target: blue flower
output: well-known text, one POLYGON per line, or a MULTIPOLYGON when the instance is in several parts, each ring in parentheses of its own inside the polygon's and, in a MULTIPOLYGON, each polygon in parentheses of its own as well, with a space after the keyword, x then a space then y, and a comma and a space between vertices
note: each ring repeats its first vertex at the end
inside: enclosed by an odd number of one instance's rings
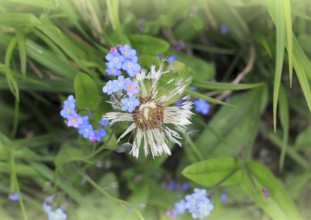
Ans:
POLYGON ((127 78, 126 82, 125 83, 125 88, 127 92, 127 95, 130 97, 135 95, 133 94, 137 94, 139 92, 138 88, 138 84, 137 81, 131 81, 131 80, 127 78))
POLYGON ((268 189, 265 187, 263 187, 262 190, 262 192, 266 198, 269 198, 270 197, 270 193, 268 189))
POLYGON ((226 25, 222 24, 221 24, 220 28, 220 32, 222 35, 226 35, 229 31, 229 29, 226 25))
POLYGON ((109 95, 110 95, 114 92, 116 92, 116 81, 109 80, 103 88, 103 92, 109 95))
POLYGON ((188 88, 192 91, 196 91, 198 89, 196 87, 192 86, 191 86, 188 88))
POLYGON ((123 61, 124 61, 124 56, 117 52, 113 53, 108 53, 105 58, 109 62, 106 62, 106 66, 111 69, 113 68, 117 69, 121 69, 123 61))
POLYGON ((106 71, 108 74, 108 75, 119 76, 121 73, 122 72, 118 69, 114 68, 107 68, 106 71))
POLYGON ((73 96, 74 95, 69 95, 67 99, 64 101, 64 105, 62 110, 60 111, 60 115, 64 118, 68 118, 68 116, 76 113, 75 110, 75 100, 73 96))
POLYGON ((73 127, 78 128, 83 122, 82 116, 76 113, 75 114, 69 115, 67 118, 67 119, 66 123, 68 127, 73 127))
POLYGON ((172 54, 168 56, 167 60, 168 64, 170 64, 174 61, 176 60, 176 56, 172 54))
POLYGON ((124 111, 128 110, 129 112, 133 112, 136 107, 140 104, 138 99, 135 98, 137 97, 131 96, 133 97, 125 98, 121 99, 122 107, 122 111, 124 111))
POLYGON ((227 200, 227 196, 226 192, 222 191, 220 195, 220 198, 222 202, 225 202, 227 200))
POLYGON ((176 101, 175 104, 177 106, 182 106, 183 105, 183 101, 180 99, 176 101))
POLYGON ((119 91, 125 89, 125 85, 128 78, 126 79, 124 79, 124 76, 120 75, 122 76, 119 76, 117 80, 114 80, 114 84, 116 88, 115 90, 119 91))
POLYGON ((185 205, 186 203, 187 202, 183 199, 181 200, 176 203, 175 202, 175 207, 174 207, 172 215, 175 217, 175 216, 180 215, 185 213, 187 209, 185 205))
POLYGON ((127 72, 129 76, 134 77, 135 77, 137 73, 141 70, 141 68, 139 64, 130 60, 126 60, 123 64, 121 68, 127 72))
POLYGON ((94 131, 93 126, 89 123, 85 123, 79 127, 79 132, 84 138, 88 139, 94 136, 94 131))
POLYGON ((10 195, 8 196, 11 201, 18 201, 19 199, 19 195, 16 193, 10 193, 12 194, 8 194, 10 195))
POLYGON ((210 106, 209 103, 208 104, 205 100, 201 99, 198 99, 194 101, 194 106, 196 111, 204 115, 208 114, 210 106))
POLYGON ((121 53, 125 58, 126 59, 128 59, 134 62, 137 62, 138 59, 136 55, 136 50, 132 49, 128 44, 124 44, 126 45, 120 47, 119 50, 121 53))
POLYGON ((100 125, 104 127, 106 127, 109 123, 109 121, 103 116, 99 122, 97 123, 100 125))
POLYGON ((182 182, 181 188, 184 190, 188 190, 190 186, 189 187, 189 183, 184 182, 183 184, 182 182))
POLYGON ((90 140, 90 141, 94 142, 95 141, 99 142, 106 134, 106 130, 102 128, 98 129, 93 131, 94 135, 89 138, 90 140))

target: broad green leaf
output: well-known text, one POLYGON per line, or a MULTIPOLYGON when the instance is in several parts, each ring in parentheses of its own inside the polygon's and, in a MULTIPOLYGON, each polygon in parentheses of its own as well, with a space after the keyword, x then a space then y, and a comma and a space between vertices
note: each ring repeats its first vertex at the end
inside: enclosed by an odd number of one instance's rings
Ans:
POLYGON ((98 90, 96 85, 93 79, 86 74, 83 73, 79 73, 76 77, 74 81, 74 85, 76 100, 76 104, 78 108, 83 109, 89 109, 93 110, 97 108, 100 102, 100 99, 98 90))
POLYGON ((267 103, 267 91, 266 87, 261 87, 256 89, 255 89, 248 93, 234 96, 227 104, 232 105, 236 107, 226 106, 222 106, 220 110, 214 115, 205 128, 196 139, 195 144, 198 147, 204 158, 210 158, 218 156, 229 156, 239 152, 241 148, 253 138, 253 134, 257 132, 258 128, 258 124, 257 122, 267 103))
POLYGON ((137 35, 130 35, 129 37, 131 41, 132 47, 135 48, 139 56, 140 55, 146 54, 150 55, 154 55, 161 54, 165 52, 169 49, 169 44, 165 41, 161 39, 154 37, 146 35, 141 35, 135 34, 137 35))
POLYGON ((221 186, 225 186, 234 184, 238 184, 241 181, 243 173, 240 169, 241 167, 242 161, 236 158, 229 157, 225 158, 215 158, 195 163, 185 168, 182 172, 183 175, 189 179, 199 184, 203 185, 207 187, 212 187, 221 182, 221 186))
POLYGON ((258 162, 254 161, 248 161, 247 164, 247 168, 249 171, 249 181, 242 182, 242 186, 248 191, 249 195, 272 219, 279 220, 290 220, 294 219, 297 220, 301 219, 301 218, 293 202, 279 181, 275 177, 267 167, 258 162), (265 197, 261 190, 265 187, 269 191, 270 197, 265 197))

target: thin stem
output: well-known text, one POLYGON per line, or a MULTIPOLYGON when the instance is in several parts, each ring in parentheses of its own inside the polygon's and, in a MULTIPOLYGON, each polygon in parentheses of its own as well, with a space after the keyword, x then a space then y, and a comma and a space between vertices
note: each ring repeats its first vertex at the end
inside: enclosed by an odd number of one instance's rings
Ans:
MULTIPOLYGON (((288 145, 288 146, 286 149, 286 154, 295 161, 302 167, 305 169, 309 169, 310 167, 310 163, 307 161, 294 150, 292 146, 288 145)), ((280 149, 282 149, 282 140, 273 132, 268 132, 264 130, 266 129, 261 129, 261 132, 273 143, 280 149)))
MULTIPOLYGON (((234 84, 238 84, 253 68, 255 60, 256 55, 255 50, 255 48, 252 42, 250 42, 249 51, 249 60, 247 65, 237 76, 232 82, 234 84)), ((232 92, 232 90, 227 90, 222 93, 222 94, 217 97, 217 99, 222 100, 229 96, 232 92)))
POLYGON ((26 211, 23 200, 23 195, 22 197, 20 189, 19 184, 16 173, 15 166, 14 149, 10 151, 10 157, 11 175, 11 179, 13 182, 14 187, 17 193, 18 193, 19 199, 19 204, 21 208, 24 220, 28 220, 27 214, 26 211))
POLYGON ((141 213, 137 210, 138 209, 130 206, 133 206, 129 203, 123 200, 116 198, 112 196, 103 189, 96 183, 86 174, 84 173, 77 167, 78 171, 83 178, 88 182, 95 188, 105 196, 110 199, 122 205, 133 208, 134 211, 138 216, 140 220, 144 220, 144 218, 141 213))
POLYGON ((184 134, 183 133, 183 137, 186 139, 187 139, 188 142, 191 147, 192 150, 200 161, 203 161, 204 159, 202 155, 197 147, 192 141, 190 137, 184 134))

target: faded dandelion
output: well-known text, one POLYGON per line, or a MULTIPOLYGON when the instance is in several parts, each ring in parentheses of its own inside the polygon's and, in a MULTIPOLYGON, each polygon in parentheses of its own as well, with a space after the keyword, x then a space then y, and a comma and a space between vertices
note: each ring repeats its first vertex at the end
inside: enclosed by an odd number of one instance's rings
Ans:
POLYGON ((144 69, 136 75, 136 79, 139 91, 135 96, 140 103, 136 102, 137 106, 130 112, 122 112, 122 107, 124 110, 124 103, 118 99, 118 93, 112 97, 111 102, 112 106, 119 112, 109 112, 103 116, 113 124, 119 122, 132 122, 126 131, 119 137, 118 141, 131 132, 134 132, 134 138, 130 154, 138 158, 140 149, 143 148, 146 156, 151 152, 152 157, 158 156, 163 154, 168 155, 172 155, 168 145, 169 142, 175 143, 181 146, 180 139, 183 139, 179 133, 187 133, 187 125, 191 124, 190 118, 193 113, 191 111, 192 103, 186 96, 180 106, 169 106, 173 98, 182 94, 186 87, 189 79, 183 80, 177 80, 173 79, 166 83, 171 86, 170 90, 161 94, 159 92, 159 79, 168 71, 163 71, 162 67, 156 70, 155 66, 151 66, 149 74, 144 69))

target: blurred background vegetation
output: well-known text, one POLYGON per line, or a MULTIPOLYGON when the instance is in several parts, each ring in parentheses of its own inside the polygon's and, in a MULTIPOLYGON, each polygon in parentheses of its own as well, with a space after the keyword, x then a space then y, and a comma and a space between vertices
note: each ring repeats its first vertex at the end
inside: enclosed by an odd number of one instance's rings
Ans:
MULTIPOLYGON (((169 0, 0 0, 0 219, 48 219, 41 207, 45 196, 56 194, 55 205, 63 208, 68 215, 68 219, 170 219, 165 214, 186 192, 177 187, 169 188, 168 183, 173 180, 176 185, 188 182, 192 187, 213 187, 212 198, 215 208, 207 219, 311 219, 311 163, 311 93, 310 89, 311 75, 311 2, 307 0, 169 0), (193 97, 202 98, 211 103, 211 110, 207 116, 196 114, 193 118, 190 137, 181 148, 172 145, 173 155, 168 157, 134 159, 126 153, 121 153, 115 135, 120 133, 124 127, 119 127, 100 143, 96 144, 84 140, 72 129, 66 127, 59 114, 64 99, 75 92, 74 81, 77 74, 82 73, 90 77, 95 83, 102 102, 96 113, 101 114, 110 110, 106 96, 99 91, 108 79, 105 69, 105 56, 111 46, 128 43, 138 52, 140 64, 145 67, 158 62, 154 55, 166 56, 173 54, 192 70, 193 84, 199 91, 186 91, 193 97), (216 185, 238 165, 240 174, 216 185), (261 187, 267 187, 270 193, 270 199, 260 195, 261 187), (20 198, 18 202, 7 199, 11 193, 18 193, 20 198), (226 192, 227 200, 223 203, 219 196, 226 192), (199 161, 204 161, 201 168, 196 167, 199 161), (236 163, 231 158, 239 158, 236 163)), ((178 219, 189 219, 191 216, 182 216, 178 219)))

